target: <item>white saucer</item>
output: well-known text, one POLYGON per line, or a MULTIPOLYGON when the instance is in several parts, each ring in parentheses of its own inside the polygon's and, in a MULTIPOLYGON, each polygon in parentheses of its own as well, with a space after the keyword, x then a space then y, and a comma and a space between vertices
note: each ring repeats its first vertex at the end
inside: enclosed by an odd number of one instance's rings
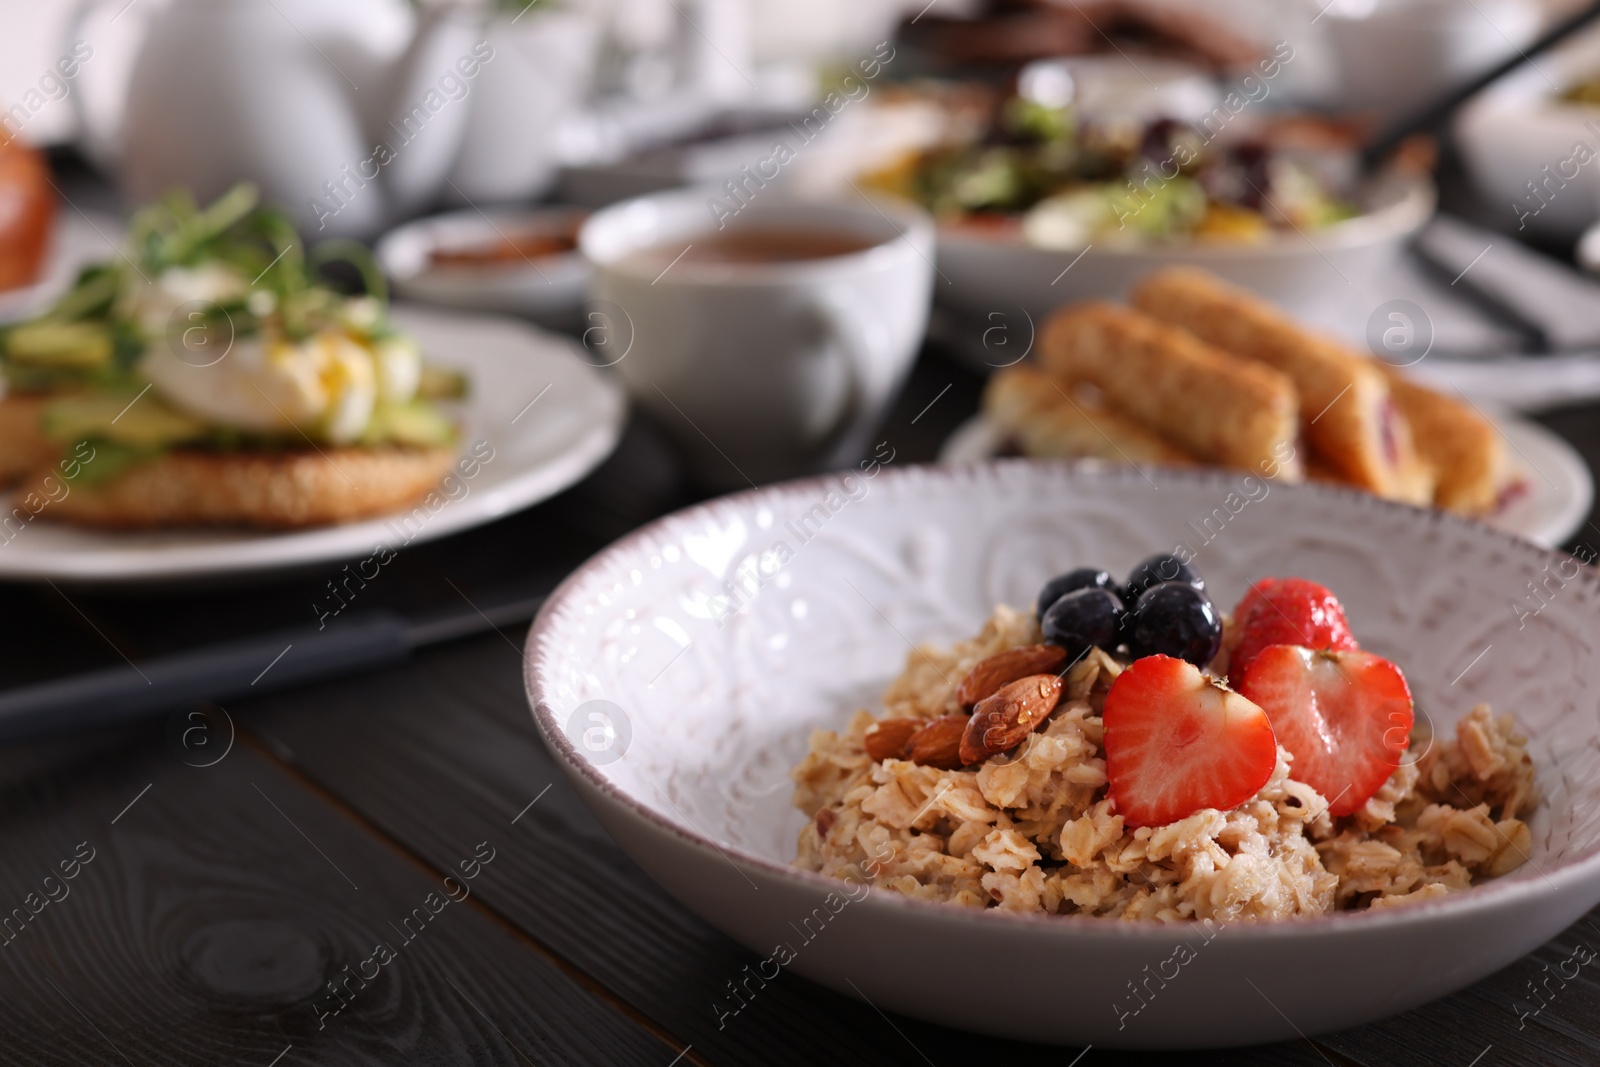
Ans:
POLYGON ((582 328, 582 311, 589 278, 588 266, 577 252, 536 257, 531 261, 472 268, 437 268, 429 262, 434 250, 484 245, 513 232, 560 232, 572 229, 585 213, 578 207, 545 207, 534 209, 463 210, 412 221, 386 233, 375 245, 375 255, 399 298, 443 307, 526 316, 547 327, 575 332, 582 328))
MULTIPOLYGON (((379 544, 394 550, 483 524, 547 498, 582 478, 613 449, 625 420, 626 402, 619 386, 580 359, 578 343, 509 319, 401 306, 394 309, 395 322, 419 341, 429 362, 461 370, 469 377, 469 396, 457 409, 463 425, 463 451, 493 452, 442 507, 331 527, 289 532, 182 530, 142 532, 101 531, 34 519, 0 542, 0 578, 27 580, 59 579, 100 582, 144 581, 260 571, 370 555, 379 544), (413 520, 403 527, 396 519, 410 513, 413 520)), ((12 513, 11 493, 0 495, 0 514, 12 513)))
MULTIPOLYGON (((1504 509, 1482 521, 1545 547, 1558 547, 1586 523, 1593 500, 1594 480, 1584 460, 1565 440, 1539 424, 1509 415, 1501 415, 1495 420, 1509 447, 1512 466, 1526 486, 1526 491, 1512 499, 1504 509)), ((949 464, 978 462, 996 457, 1003 442, 1000 430, 981 416, 974 416, 955 430, 941 448, 940 461, 949 464)))

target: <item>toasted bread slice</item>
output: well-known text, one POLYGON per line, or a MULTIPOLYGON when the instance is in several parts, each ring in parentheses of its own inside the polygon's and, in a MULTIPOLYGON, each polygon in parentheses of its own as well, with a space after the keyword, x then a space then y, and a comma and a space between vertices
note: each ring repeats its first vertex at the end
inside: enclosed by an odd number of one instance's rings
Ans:
POLYGON ((1303 474, 1295 448, 1299 407, 1290 378, 1270 367, 1233 357, 1184 330, 1129 309, 1093 301, 1056 312, 1040 330, 1039 349, 1042 366, 1058 379, 1091 382, 1105 393, 1111 404, 1157 435, 1203 461, 1249 470, 1285 481, 1299 481, 1303 474))
POLYGON ((389 513, 423 497, 451 469, 456 457, 455 448, 355 448, 224 453, 182 448, 134 466, 99 484, 80 479, 63 483, 50 467, 30 475, 18 489, 22 494, 34 489, 52 501, 39 513, 42 518, 100 527, 125 529, 194 526, 230 526, 293 529, 347 522, 389 513))
POLYGON ((14 484, 29 474, 50 465, 58 457, 60 446, 47 440, 41 431, 42 411, 51 398, 44 394, 12 393, 0 397, 0 489, 14 484))
POLYGON ((1197 461, 1116 409, 1084 395, 1070 383, 1061 383, 1031 364, 1020 364, 997 371, 986 385, 982 405, 985 417, 1018 443, 1025 455, 1044 458, 1096 457, 1114 462, 1194 465, 1197 461))
POLYGON ((1420 504, 1430 503, 1432 486, 1426 465, 1419 463, 1409 424, 1399 406, 1391 400, 1388 381, 1373 359, 1306 330, 1263 299, 1195 268, 1169 267, 1147 276, 1135 289, 1132 301, 1140 311, 1185 330, 1232 355, 1271 366, 1290 377, 1299 396, 1305 436, 1317 460, 1341 473, 1347 482, 1385 497, 1420 504))

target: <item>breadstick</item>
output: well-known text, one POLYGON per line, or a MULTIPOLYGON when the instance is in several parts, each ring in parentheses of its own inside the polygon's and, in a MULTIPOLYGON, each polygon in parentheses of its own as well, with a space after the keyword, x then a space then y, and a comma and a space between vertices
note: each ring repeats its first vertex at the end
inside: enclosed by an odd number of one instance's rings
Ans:
POLYGON ((1082 395, 1069 383, 1061 383, 1030 364, 1017 364, 994 373, 986 387, 981 405, 985 417, 1017 442, 1025 455, 1043 458, 1095 457, 1114 462, 1193 465, 1195 460, 1118 411, 1082 395))
POLYGON ((1165 268, 1146 277, 1135 289, 1132 304, 1144 313, 1181 328, 1231 354, 1271 366, 1289 376, 1298 392, 1305 436, 1313 453, 1350 483, 1384 497, 1427 504, 1428 477, 1419 466, 1410 426, 1391 398, 1387 380, 1372 359, 1305 330, 1265 301, 1195 268, 1165 268))
POLYGON ((1434 466, 1437 478, 1432 501, 1439 507, 1468 514, 1480 514, 1493 510, 1509 474, 1503 443, 1497 430, 1469 406, 1409 380, 1398 371, 1384 366, 1393 396, 1413 428, 1419 453, 1434 466))
POLYGON ((1056 379, 1089 381, 1101 389, 1113 405, 1152 432, 1203 461, 1245 469, 1269 477, 1298 482, 1303 473, 1294 445, 1297 427, 1295 391, 1288 378, 1273 369, 1233 358, 1183 331, 1122 307, 1096 302, 1062 309, 1044 324, 1038 343, 1042 364, 1056 379))

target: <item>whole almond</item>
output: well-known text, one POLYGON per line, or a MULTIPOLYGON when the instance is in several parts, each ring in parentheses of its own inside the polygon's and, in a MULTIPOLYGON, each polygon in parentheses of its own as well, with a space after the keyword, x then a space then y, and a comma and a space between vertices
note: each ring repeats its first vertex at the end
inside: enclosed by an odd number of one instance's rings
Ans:
POLYGON ((883 719, 869 727, 864 736, 864 747, 867 755, 875 761, 891 758, 902 758, 908 739, 928 724, 929 720, 913 718, 883 719))
POLYGON ((1024 677, 1059 671, 1066 661, 1065 649, 1055 645, 1039 644, 1015 648, 990 656, 976 664, 961 682, 956 692, 956 699, 961 706, 969 708, 997 692, 1001 687, 1024 677))
POLYGON ((962 736, 958 756, 963 764, 977 763, 1019 744, 1048 717, 1058 702, 1063 688, 1061 679, 1055 675, 1037 674, 1011 682, 977 704, 962 736))
POLYGON ((965 762, 960 755, 964 734, 968 727, 969 717, 965 715, 951 715, 931 720, 906 742, 904 757, 917 764, 950 770, 958 768, 965 762))

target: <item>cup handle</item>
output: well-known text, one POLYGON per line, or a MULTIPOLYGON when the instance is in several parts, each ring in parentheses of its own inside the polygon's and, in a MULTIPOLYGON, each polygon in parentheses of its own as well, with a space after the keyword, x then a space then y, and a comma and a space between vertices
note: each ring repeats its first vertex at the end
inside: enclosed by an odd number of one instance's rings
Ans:
POLYGON ((837 353, 844 365, 845 381, 845 398, 837 415, 823 428, 815 432, 812 450, 820 458, 835 450, 863 416, 866 410, 867 384, 864 371, 870 364, 870 354, 861 343, 859 329, 836 303, 824 297, 813 297, 810 304, 812 313, 829 341, 828 351, 837 353))

